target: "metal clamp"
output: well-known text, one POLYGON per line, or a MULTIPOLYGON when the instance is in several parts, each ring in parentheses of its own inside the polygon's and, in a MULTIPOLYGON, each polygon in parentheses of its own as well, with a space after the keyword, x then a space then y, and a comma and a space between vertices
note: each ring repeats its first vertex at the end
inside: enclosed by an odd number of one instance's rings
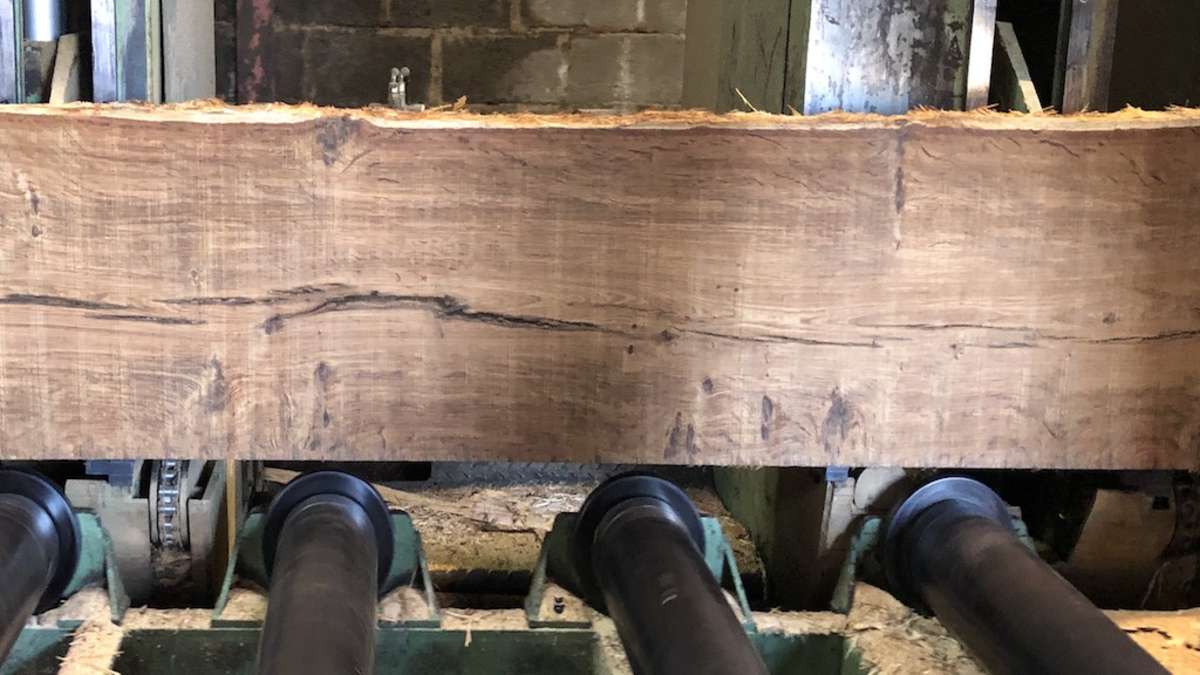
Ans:
POLYGON ((407 84, 411 72, 408 66, 398 68, 394 67, 391 70, 391 77, 388 88, 388 103, 391 108, 411 112, 420 112, 425 110, 425 105, 417 103, 409 104, 407 100, 407 84))

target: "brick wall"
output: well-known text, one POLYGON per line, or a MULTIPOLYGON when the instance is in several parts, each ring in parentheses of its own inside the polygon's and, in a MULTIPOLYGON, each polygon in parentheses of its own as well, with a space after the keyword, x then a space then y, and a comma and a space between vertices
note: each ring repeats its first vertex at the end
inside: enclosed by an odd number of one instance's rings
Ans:
MULTIPOLYGON (((256 100, 309 101, 327 105, 356 106, 385 102, 390 67, 407 65, 411 70, 410 98, 435 106, 465 96, 473 107, 500 109, 627 108, 678 106, 681 100, 686 0, 240 0, 242 6, 272 8, 261 42, 267 87, 254 90, 256 100)), ((248 65, 238 69, 238 0, 217 0, 218 94, 236 101, 240 83, 245 100, 248 65)), ((248 20, 241 16, 244 37, 248 20)))

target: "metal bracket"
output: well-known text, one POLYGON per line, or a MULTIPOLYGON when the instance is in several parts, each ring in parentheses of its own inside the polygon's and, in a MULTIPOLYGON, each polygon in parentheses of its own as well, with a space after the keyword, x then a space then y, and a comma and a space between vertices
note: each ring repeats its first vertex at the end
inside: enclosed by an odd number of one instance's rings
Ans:
POLYGON ((394 67, 391 70, 391 77, 388 87, 388 103, 391 108, 408 112, 420 112, 425 110, 425 105, 417 103, 409 104, 407 100, 407 84, 411 72, 408 66, 398 68, 394 67))
MULTIPOLYGON (((441 618, 432 582, 419 533, 415 529, 409 516, 404 513, 391 513, 394 551, 387 579, 383 586, 386 592, 406 585, 420 590, 428 610, 427 616, 420 618, 406 618, 398 622, 405 627, 438 628, 441 624, 441 618)), ((224 576, 221 590, 212 613, 212 627, 257 627, 258 622, 227 616, 225 612, 235 583, 242 579, 265 589, 268 585, 268 576, 262 544, 266 520, 264 513, 256 512, 246 518, 224 576)))
MULTIPOLYGON (((545 538, 525 603, 525 611, 528 624, 531 628, 587 628, 591 626, 590 615, 583 610, 582 587, 571 553, 570 543, 578 513, 562 513, 556 517, 549 535, 545 538)), ((719 520, 709 516, 701 516, 705 544, 703 554, 706 565, 723 588, 731 592, 736 600, 743 627, 749 632, 755 632, 756 627, 732 548, 724 535, 719 520)))

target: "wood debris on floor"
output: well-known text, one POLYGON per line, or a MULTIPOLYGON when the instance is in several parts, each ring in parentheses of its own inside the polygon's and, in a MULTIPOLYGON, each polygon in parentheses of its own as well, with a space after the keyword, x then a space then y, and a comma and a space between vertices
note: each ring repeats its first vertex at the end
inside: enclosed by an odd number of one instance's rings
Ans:
MULTIPOLYGON (((542 542, 552 528, 555 517, 560 513, 577 511, 594 485, 573 483, 547 483, 494 487, 454 486, 407 486, 403 489, 381 484, 374 484, 391 507, 408 513, 421 537, 428 565, 436 580, 452 574, 483 570, 495 573, 532 573, 537 564, 542 542)), ((689 488, 688 493, 701 511, 718 518, 734 552, 742 576, 762 576, 763 566, 747 530, 728 513, 715 493, 705 488, 689 488)), ((299 474, 295 471, 268 467, 262 476, 269 482, 284 484, 299 474)))

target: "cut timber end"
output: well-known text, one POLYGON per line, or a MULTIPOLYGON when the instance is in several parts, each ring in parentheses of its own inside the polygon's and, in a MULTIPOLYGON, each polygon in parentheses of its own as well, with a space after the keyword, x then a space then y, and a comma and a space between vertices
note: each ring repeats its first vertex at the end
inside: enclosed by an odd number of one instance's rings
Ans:
POLYGON ((171 456, 343 460, 443 459, 778 465, 884 465, 949 467, 1200 468, 1200 113, 1189 110, 1070 116, 924 112, 901 116, 650 113, 625 117, 421 114, 279 106, 230 107, 206 105, 15 107, 0 109, 0 458, 46 458, 171 456))

